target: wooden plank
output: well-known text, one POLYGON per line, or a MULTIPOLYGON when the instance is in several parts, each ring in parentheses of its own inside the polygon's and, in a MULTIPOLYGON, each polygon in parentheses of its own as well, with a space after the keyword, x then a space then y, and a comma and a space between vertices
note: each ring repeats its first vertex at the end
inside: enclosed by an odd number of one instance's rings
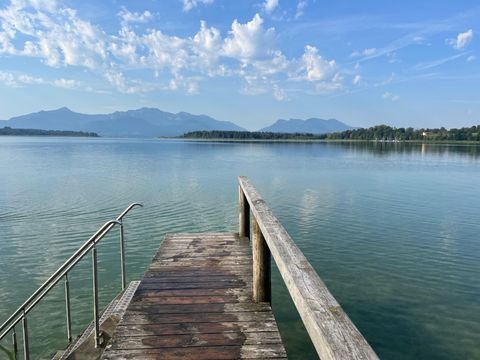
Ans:
POLYGON ((252 213, 257 222, 290 294, 314 345, 321 359, 378 359, 376 354, 343 310, 305 257, 256 190, 245 177, 239 177, 239 183, 250 205, 252 213))
POLYGON ((228 346, 193 347, 158 349, 135 349, 107 351, 104 354, 103 359, 131 359, 154 360, 160 359, 165 360, 223 360, 246 359, 286 359, 286 354, 282 345, 278 344, 272 344, 270 345, 263 345, 260 347, 256 345, 228 346))
POLYGON ((213 346, 230 346, 234 345, 239 346, 244 345, 258 345, 279 344, 283 343, 278 333, 265 332, 245 333, 238 331, 226 333, 222 332, 214 333, 197 333, 169 335, 152 335, 142 336, 142 342, 138 345, 138 338, 129 334, 121 336, 117 336, 112 342, 112 349, 122 349, 141 348, 150 349, 161 348, 184 347, 213 346))
POLYGON ((269 332, 274 333, 273 336, 277 336, 278 332, 277 326, 274 320, 261 322, 256 321, 246 322, 248 321, 227 322, 220 322, 214 323, 208 322, 204 323, 200 322, 192 323, 157 324, 120 324, 116 330, 116 336, 135 336, 142 337, 146 336, 163 335, 191 334, 204 333, 217 333, 221 332, 226 333, 241 331, 244 333, 250 333, 269 332))
POLYGON ((247 302, 251 299, 247 296, 231 296, 233 295, 215 296, 208 295, 204 296, 186 296, 164 297, 153 296, 136 298, 132 303, 133 305, 144 304, 170 305, 177 304, 226 304, 226 303, 230 304, 242 302, 247 302))
POLYGON ((243 321, 247 322, 258 321, 273 321, 274 319, 272 312, 246 312, 224 313, 198 313, 190 314, 192 313, 180 314, 148 314, 144 313, 140 315, 127 310, 122 320, 124 324, 164 324, 206 322, 216 323, 219 322, 232 322, 243 321))
POLYGON ((266 303, 254 304, 250 302, 242 303, 221 303, 173 304, 157 304, 153 307, 146 307, 144 303, 139 304, 134 302, 129 308, 130 314, 141 313, 146 313, 150 315, 157 314, 179 314, 202 313, 223 313, 246 312, 261 312, 265 311, 270 312, 271 310, 270 306, 266 303))
POLYGON ((124 316, 114 332, 112 340, 104 354, 104 359, 263 359, 285 359, 286 355, 270 305, 266 303, 256 303, 252 301, 252 260, 250 242, 234 234, 217 233, 212 235, 208 234, 195 234, 167 235, 160 247, 136 292, 124 316))
POLYGON ((138 289, 132 301, 133 302, 137 300, 137 298, 140 299, 148 297, 164 297, 187 296, 212 296, 216 295, 221 296, 227 295, 238 296, 248 296, 249 293, 245 294, 245 289, 232 288, 220 289, 214 289, 206 288, 202 289, 167 289, 169 290, 151 289, 146 290, 138 289))
POLYGON ((218 275, 213 278, 208 276, 170 276, 172 277, 153 276, 145 277, 143 281, 145 283, 190 283, 194 282, 198 283, 211 282, 213 281, 218 282, 243 282, 241 283, 251 282, 252 278, 247 276, 241 275, 229 275, 225 274, 222 276, 218 275))

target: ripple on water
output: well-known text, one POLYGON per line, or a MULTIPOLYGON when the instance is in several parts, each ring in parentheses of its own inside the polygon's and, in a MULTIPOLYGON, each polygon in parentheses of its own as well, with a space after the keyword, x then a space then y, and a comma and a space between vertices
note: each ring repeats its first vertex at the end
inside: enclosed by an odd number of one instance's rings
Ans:
MULTIPOLYGON (((127 276, 131 280, 141 276, 167 232, 237 231, 236 175, 247 174, 333 293, 382 358, 397 359, 433 358, 438 359, 479 358, 480 314, 478 310, 480 261, 478 185, 479 158, 462 152, 445 154, 438 151, 398 148, 392 151, 351 146, 316 144, 305 146, 274 144, 221 145, 137 140, 102 139, 93 141, 43 139, 34 141, 22 138, 21 142, 0 143, 0 174, 2 188, 0 195, 0 315, 12 311, 106 221, 115 217, 131 202, 141 201, 146 207, 133 210, 125 220, 127 276)), ((50 348, 61 348, 64 335, 63 294, 60 286, 32 316, 32 347, 35 353, 47 355, 50 348)), ((291 358, 314 358, 314 351, 302 332, 302 326, 278 275, 274 271, 275 310, 291 358)), ((88 256, 71 274, 74 329, 79 332, 91 318, 91 264, 88 256)), ((114 229, 99 245, 101 300, 105 302, 119 291, 118 230, 114 229)))

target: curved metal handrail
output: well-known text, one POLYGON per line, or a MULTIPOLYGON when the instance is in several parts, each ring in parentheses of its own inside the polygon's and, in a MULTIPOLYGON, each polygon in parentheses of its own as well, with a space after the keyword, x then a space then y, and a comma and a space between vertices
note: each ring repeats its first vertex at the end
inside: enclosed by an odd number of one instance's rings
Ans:
MULTIPOLYGON (((115 219, 107 222, 101 227, 65 262, 29 297, 0 327, 0 341, 22 320, 24 323, 24 339, 26 336, 25 332, 26 324, 26 316, 49 292, 65 276, 66 284, 67 324, 69 341, 71 341, 69 311, 68 279, 67 274, 88 252, 92 250, 93 260, 94 282, 94 298, 97 297, 96 280, 96 244, 116 225, 120 225, 121 268, 122 274, 122 290, 125 289, 124 241, 123 219, 135 206, 143 207, 142 203, 132 203, 115 219)), ((96 324, 98 327, 98 304, 95 304, 97 311, 94 311, 96 324)), ((16 337, 14 332, 14 346, 16 349, 15 339, 16 337)), ((24 347, 28 348, 28 341, 26 345, 24 340, 24 347)), ((98 329, 96 329, 96 339, 98 336, 98 329)))

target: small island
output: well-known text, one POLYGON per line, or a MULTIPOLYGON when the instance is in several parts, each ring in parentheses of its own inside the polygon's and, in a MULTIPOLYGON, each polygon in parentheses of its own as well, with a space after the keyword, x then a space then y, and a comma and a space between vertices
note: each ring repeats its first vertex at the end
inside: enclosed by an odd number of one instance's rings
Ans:
POLYGON ((0 128, 0 136, 51 136, 74 137, 99 137, 98 133, 90 132, 74 131, 52 130, 28 129, 21 129, 8 127, 0 128))

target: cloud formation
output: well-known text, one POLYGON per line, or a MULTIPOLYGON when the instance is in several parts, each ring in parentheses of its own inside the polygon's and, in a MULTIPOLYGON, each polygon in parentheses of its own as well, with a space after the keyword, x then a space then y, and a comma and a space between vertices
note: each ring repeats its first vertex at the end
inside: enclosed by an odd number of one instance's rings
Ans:
POLYGON ((262 5, 263 10, 267 13, 269 14, 273 12, 278 6, 279 4, 279 0, 265 0, 265 1, 262 5))
POLYGON ((446 40, 447 44, 451 45, 454 49, 461 50, 465 48, 469 45, 473 38, 474 34, 472 29, 467 30, 469 31, 463 32, 458 34, 456 38, 446 40))
POLYGON ((306 0, 299 0, 297 4, 295 16, 295 19, 298 19, 303 16, 308 3, 306 0))
MULTIPOLYGON (((197 94, 201 89, 201 84, 205 79, 215 77, 236 77, 244 82, 243 93, 270 93, 277 100, 288 100, 288 83, 301 81, 312 85, 312 89, 320 93, 326 93, 340 90, 343 79, 335 61, 323 58, 315 46, 306 45, 302 54, 295 58, 287 58, 277 46, 277 35, 274 27, 265 27, 264 19, 256 13, 251 20, 244 23, 234 19, 229 30, 223 37, 220 30, 201 20, 199 30, 191 36, 182 37, 168 34, 153 27, 138 27, 134 24, 146 23, 152 20, 153 15, 150 11, 132 12, 123 6, 117 14, 120 27, 117 33, 109 33, 99 26, 81 18, 75 10, 61 5, 52 0, 44 0, 41 7, 38 0, 11 0, 9 5, 0 9, 0 54, 37 58, 46 66, 54 68, 79 67, 101 77, 119 92, 133 93, 163 90, 182 91, 188 94, 197 94), (134 73, 140 70, 150 72, 151 76, 138 78, 134 73)), ((45 83, 64 88, 79 88, 78 81, 61 79, 45 83)), ((214 0, 183 0, 184 10, 189 10, 201 3, 208 4, 214 0)), ((278 1, 269 0, 264 3, 265 10, 272 11, 278 6, 278 1)), ((22 83, 18 78, 2 77, 4 83, 22 83)))
POLYGON ((211 4, 215 1, 213 0, 182 0, 183 6, 183 10, 185 11, 189 11, 196 7, 200 4, 207 5, 211 4))

